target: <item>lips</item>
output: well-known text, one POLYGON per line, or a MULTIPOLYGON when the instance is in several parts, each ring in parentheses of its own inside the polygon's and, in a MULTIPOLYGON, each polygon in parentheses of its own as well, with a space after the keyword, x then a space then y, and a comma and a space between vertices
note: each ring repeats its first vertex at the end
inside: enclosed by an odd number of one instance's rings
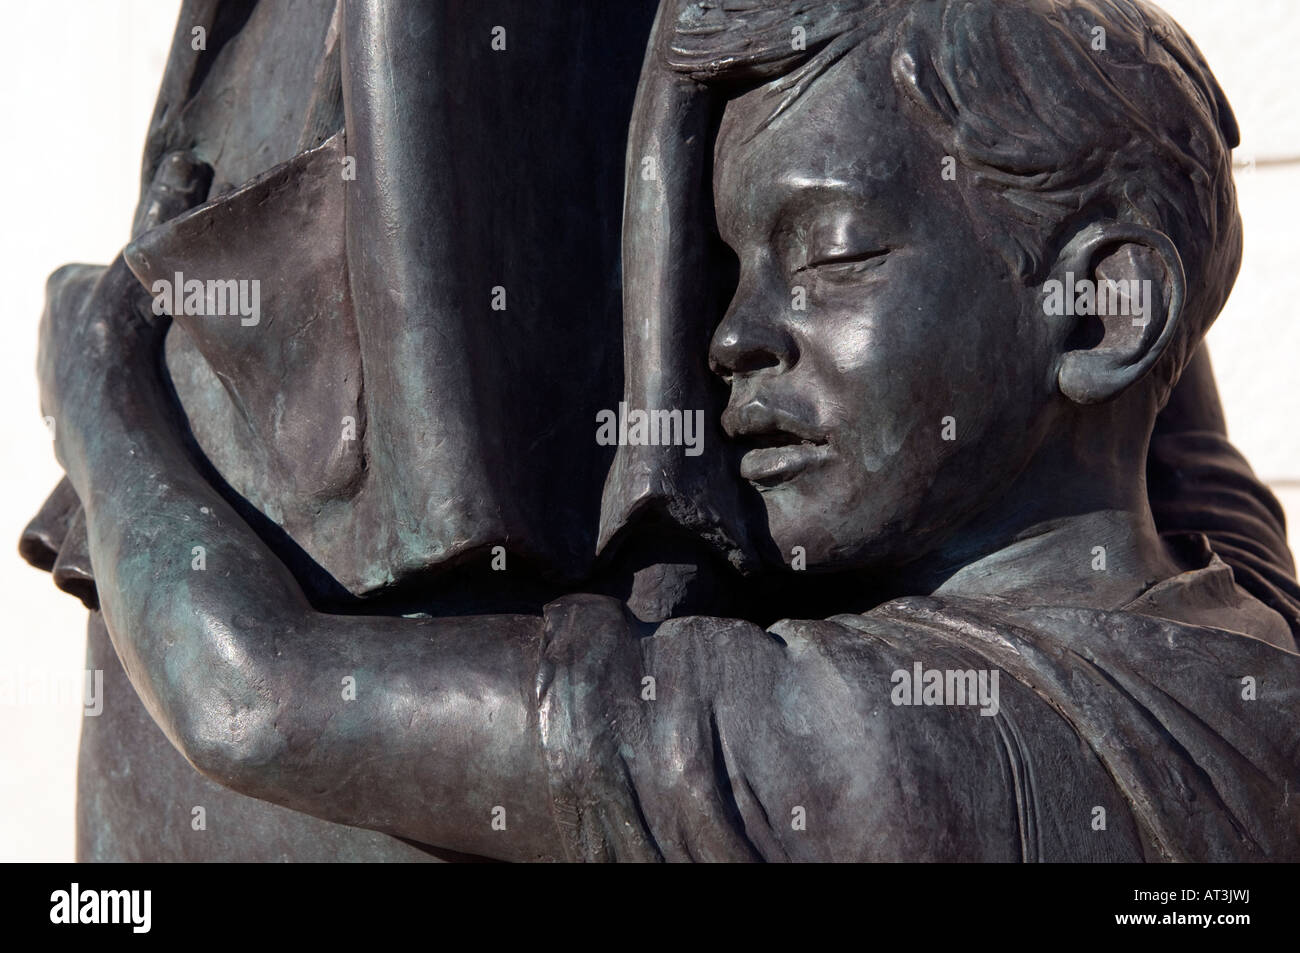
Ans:
POLYGON ((757 447, 745 453, 740 462, 740 473, 743 478, 761 486, 774 486, 789 480, 810 468, 825 462, 830 456, 830 446, 803 441, 784 445, 757 447))
POLYGON ((768 407, 759 401, 751 401, 734 412, 729 410, 723 418, 724 429, 743 447, 748 448, 740 462, 740 475, 746 480, 761 487, 771 487, 790 480, 809 469, 825 462, 831 455, 831 449, 824 436, 791 415, 768 407))

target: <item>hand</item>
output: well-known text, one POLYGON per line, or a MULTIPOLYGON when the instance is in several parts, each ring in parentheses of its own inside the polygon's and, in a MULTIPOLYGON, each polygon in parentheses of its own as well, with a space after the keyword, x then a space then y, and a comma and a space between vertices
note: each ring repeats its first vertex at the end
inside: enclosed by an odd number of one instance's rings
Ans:
MULTIPOLYGON (((57 270, 47 282, 47 305, 41 322, 38 363, 42 410, 50 422, 57 457, 67 468, 67 458, 58 439, 61 430, 65 440, 71 425, 81 425, 64 410, 76 408, 92 418, 98 401, 90 387, 97 380, 101 385, 111 369, 132 371, 138 361, 142 375, 159 376, 161 365, 159 350, 168 319, 141 308, 148 294, 128 272, 120 255, 109 267, 74 265, 57 270), (87 340, 104 345, 90 351, 87 340)), ((99 605, 88 553, 84 516, 77 494, 68 480, 63 479, 20 538, 19 553, 35 567, 52 572, 57 587, 78 596, 89 609, 99 605)), ((140 234, 197 205, 206 198, 213 170, 188 153, 176 152, 164 156, 138 209, 133 234, 140 234)))
POLYGON ((46 306, 40 322, 38 357, 41 411, 54 433, 56 454, 67 469, 65 452, 68 436, 93 425, 93 415, 102 410, 107 387, 134 379, 158 381, 161 369, 159 359, 165 326, 170 319, 165 316, 151 321, 151 298, 119 256, 107 267, 71 265, 58 269, 47 282, 46 306))

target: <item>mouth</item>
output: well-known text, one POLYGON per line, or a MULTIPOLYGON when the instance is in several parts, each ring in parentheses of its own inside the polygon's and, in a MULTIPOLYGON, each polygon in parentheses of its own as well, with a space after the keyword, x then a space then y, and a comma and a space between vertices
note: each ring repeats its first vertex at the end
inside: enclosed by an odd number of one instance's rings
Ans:
POLYGON ((773 487, 790 480, 811 468, 823 463, 831 456, 831 447, 823 440, 800 436, 786 431, 773 429, 759 433, 738 434, 737 439, 742 445, 749 448, 740 461, 740 473, 743 478, 761 489, 773 487))

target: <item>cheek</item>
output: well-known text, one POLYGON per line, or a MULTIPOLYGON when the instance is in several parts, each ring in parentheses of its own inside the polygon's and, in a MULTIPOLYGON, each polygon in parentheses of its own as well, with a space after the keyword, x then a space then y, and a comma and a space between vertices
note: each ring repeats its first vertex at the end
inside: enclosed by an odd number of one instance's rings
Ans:
POLYGON ((852 448, 855 463, 870 472, 882 470, 900 455, 914 452, 910 446, 926 435, 936 436, 946 416, 961 415, 972 389, 968 379, 972 365, 970 353, 964 353, 963 333, 944 310, 943 302, 916 285, 924 276, 910 282, 892 281, 867 299, 852 313, 842 313, 831 334, 814 349, 821 358, 817 372, 823 391, 835 396, 830 404, 844 450, 852 448), (914 293, 905 293, 910 283, 914 293))

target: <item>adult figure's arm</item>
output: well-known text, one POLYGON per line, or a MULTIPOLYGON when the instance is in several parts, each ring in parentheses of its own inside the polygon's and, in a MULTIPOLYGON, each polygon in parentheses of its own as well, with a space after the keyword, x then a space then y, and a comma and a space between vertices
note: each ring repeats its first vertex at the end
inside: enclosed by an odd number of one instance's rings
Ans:
POLYGON ((1287 545, 1284 514, 1276 498, 1256 476, 1242 454, 1230 443, 1207 349, 1203 344, 1178 382, 1168 404, 1158 415, 1148 455, 1147 475, 1150 503, 1157 526, 1162 534, 1201 533, 1208 537, 1214 550, 1233 568, 1237 581, 1252 594, 1283 615, 1295 634, 1300 637, 1300 587, 1297 583, 1292 555, 1287 545))

